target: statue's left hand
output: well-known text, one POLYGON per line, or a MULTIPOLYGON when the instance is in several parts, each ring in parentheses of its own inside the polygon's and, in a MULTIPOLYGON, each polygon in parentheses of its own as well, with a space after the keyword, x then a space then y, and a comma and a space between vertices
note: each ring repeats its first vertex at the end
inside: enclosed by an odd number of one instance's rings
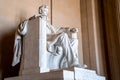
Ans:
POLYGON ((71 28, 70 31, 71 32, 75 33, 78 32, 78 28, 71 28))

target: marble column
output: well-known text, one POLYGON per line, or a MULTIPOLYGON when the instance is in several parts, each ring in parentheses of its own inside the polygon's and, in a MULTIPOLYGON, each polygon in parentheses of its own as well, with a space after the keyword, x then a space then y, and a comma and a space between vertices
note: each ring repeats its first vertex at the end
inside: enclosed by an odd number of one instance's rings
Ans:
POLYGON ((120 0, 103 0, 103 6, 104 24, 105 33, 106 43, 106 50, 107 62, 108 68, 107 66, 108 72, 108 74, 109 80, 120 80, 120 57, 119 59, 120 53, 120 0))

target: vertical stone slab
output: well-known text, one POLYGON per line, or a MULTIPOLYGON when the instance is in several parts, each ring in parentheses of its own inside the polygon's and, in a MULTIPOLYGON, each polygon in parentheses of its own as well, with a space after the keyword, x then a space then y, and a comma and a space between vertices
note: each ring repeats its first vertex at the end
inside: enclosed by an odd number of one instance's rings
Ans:
POLYGON ((88 69, 85 69, 76 67, 72 67, 66 70, 70 70, 74 71, 74 77, 75 79, 73 80, 106 80, 105 77, 106 76, 101 76, 97 74, 96 75, 96 71, 88 69))
POLYGON ((47 38, 46 33, 46 24, 47 20, 46 22, 46 16, 45 16, 41 18, 40 16, 39 21, 39 66, 41 67, 40 70, 41 73, 44 72, 48 71, 46 72, 50 71, 49 70, 47 66, 47 57, 46 44, 46 39, 47 41, 46 36, 47 38))
POLYGON ((45 73, 35 74, 34 74, 22 76, 13 77, 9 78, 5 78, 4 80, 75 80, 74 77, 74 72, 73 71, 65 70, 59 70, 55 71, 45 73))
POLYGON ((28 30, 27 34, 23 37, 23 51, 21 63, 20 74, 25 74, 36 73, 37 72, 38 74, 40 69, 39 64, 39 18, 34 19, 30 20, 29 19, 28 26, 28 30))
POLYGON ((106 68, 105 57, 103 41, 104 41, 103 38, 101 21, 100 21, 101 19, 100 14, 101 16, 99 9, 99 5, 101 5, 97 3, 99 3, 98 0, 80 0, 81 12, 81 19, 82 33, 83 49, 84 57, 83 57, 85 65, 86 63, 89 69, 91 69, 96 70, 98 74, 106 75, 106 68))
POLYGON ((26 34, 23 38, 23 53, 21 63, 20 73, 21 75, 26 74, 30 74, 37 73, 46 72, 50 70, 47 67, 47 61, 46 46, 46 20, 41 18, 40 16, 40 18, 36 18, 31 20, 29 20, 28 25, 28 29, 27 36, 26 34))

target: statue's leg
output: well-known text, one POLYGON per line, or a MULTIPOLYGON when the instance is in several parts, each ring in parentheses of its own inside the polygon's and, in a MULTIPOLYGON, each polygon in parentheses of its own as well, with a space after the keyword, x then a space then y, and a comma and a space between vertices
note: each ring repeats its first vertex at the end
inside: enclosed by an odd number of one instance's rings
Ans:
POLYGON ((75 66, 73 65, 78 65, 79 64, 78 53, 78 39, 70 39, 70 44, 73 54, 73 58, 74 60, 72 65, 75 66))
POLYGON ((62 35, 61 33, 58 39, 57 43, 62 46, 63 50, 63 57, 61 61, 61 67, 64 67, 64 68, 67 67, 71 67, 74 62, 74 54, 72 48, 70 44, 70 40, 67 34, 66 33, 62 33, 62 35), (62 66, 62 65, 63 65, 64 66, 62 66))

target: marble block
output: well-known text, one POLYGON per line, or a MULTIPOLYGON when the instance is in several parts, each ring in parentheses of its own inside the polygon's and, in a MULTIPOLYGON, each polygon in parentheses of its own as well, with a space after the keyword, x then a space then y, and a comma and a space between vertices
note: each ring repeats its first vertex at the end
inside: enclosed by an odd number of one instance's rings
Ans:
POLYGON ((105 80, 105 77, 101 76, 99 76, 95 73, 97 72, 93 70, 86 69, 74 67, 72 68, 68 69, 74 71, 74 74, 75 80, 105 80))
POLYGON ((46 25, 45 21, 40 18, 34 18, 36 19, 29 20, 28 25, 28 30, 27 34, 23 37, 22 57, 21 62, 20 73, 18 74, 22 75, 27 74, 31 74, 35 73, 36 75, 36 73, 49 72, 49 70, 47 66, 47 60, 46 45, 46 27, 45 23, 46 25), (45 30, 44 28, 45 26, 45 30))
POLYGON ((28 23, 28 31, 26 35, 24 36, 23 41, 23 51, 22 55, 23 53, 21 61, 20 74, 19 72, 20 75, 27 74, 40 73, 39 58, 39 23, 38 25, 39 21, 39 18, 35 18, 37 19, 30 20, 28 23))
POLYGON ((43 73, 36 74, 22 75, 22 76, 7 78, 3 80, 74 80, 74 72, 73 71, 63 70, 56 70, 58 71, 54 71, 43 73))
POLYGON ((95 80, 106 80, 104 76, 101 76, 97 75, 97 79, 95 80))

